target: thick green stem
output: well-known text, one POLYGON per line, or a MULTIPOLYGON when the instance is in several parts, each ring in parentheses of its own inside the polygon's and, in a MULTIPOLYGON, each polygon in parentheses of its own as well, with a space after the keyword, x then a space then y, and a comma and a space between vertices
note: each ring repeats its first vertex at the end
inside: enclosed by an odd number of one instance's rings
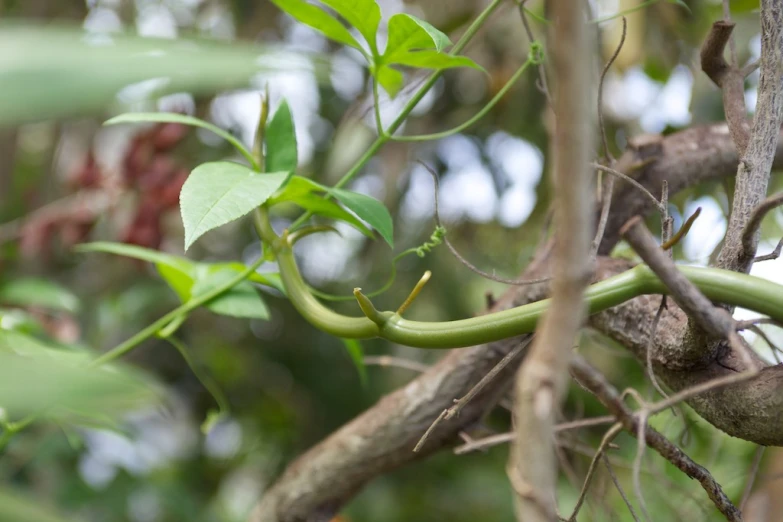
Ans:
MULTIPOLYGON (((298 270, 291 248, 283 237, 275 243, 274 249, 279 265, 282 279, 291 302, 303 317, 317 328, 338 337, 357 339, 380 337, 399 344, 422 348, 454 348, 478 345, 532 332, 551 303, 548 299, 503 311, 467 319, 442 322, 423 322, 407 320, 392 312, 377 312, 383 320, 375 322, 365 317, 350 317, 339 314, 323 306, 309 291, 298 270)), ((679 270, 711 300, 749 309, 783 322, 783 286, 752 276, 719 269, 681 266, 679 270)), ((641 265, 590 287, 585 294, 590 315, 621 304, 640 295, 651 294, 665 294, 669 291, 648 267, 641 265)))

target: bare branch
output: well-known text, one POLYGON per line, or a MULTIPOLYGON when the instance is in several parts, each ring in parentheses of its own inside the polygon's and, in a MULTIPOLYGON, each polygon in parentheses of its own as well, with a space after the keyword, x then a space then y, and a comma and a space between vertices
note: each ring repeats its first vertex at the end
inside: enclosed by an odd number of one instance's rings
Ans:
POLYGON ((767 198, 752 211, 749 219, 742 233, 742 246, 746 253, 751 252, 755 253, 754 239, 757 235, 762 221, 767 213, 783 204, 783 193, 779 193, 767 198))
POLYGON ((554 25, 551 43, 554 73, 557 79, 554 111, 557 116, 553 142, 555 198, 554 205, 557 228, 553 265, 552 304, 538 329, 535 340, 518 374, 515 389, 515 427, 517 436, 513 444, 507 471, 510 479, 518 493, 515 504, 517 519, 524 522, 549 521, 556 515, 555 494, 557 475, 553 447, 553 432, 556 412, 563 398, 567 383, 567 370, 574 341, 585 315, 583 292, 591 276, 592 266, 584 261, 590 258, 592 198, 585 196, 590 193, 592 171, 589 167, 594 132, 590 109, 584 100, 589 99, 591 50, 590 34, 581 10, 568 0, 556 0, 551 3, 554 25))
POLYGON ((724 244, 718 257, 717 267, 748 273, 754 259, 759 235, 755 232, 747 246, 742 236, 753 211, 761 202, 766 193, 783 117, 783 8, 778 0, 761 0, 761 61, 757 105, 751 134, 746 151, 740 150, 742 156, 736 176, 736 185, 732 208, 724 244))
POLYGON ((571 362, 570 369, 572 374, 582 386, 594 393, 604 406, 617 417, 627 432, 637 438, 641 425, 646 444, 691 478, 698 480, 711 500, 722 514, 731 522, 742 522, 741 513, 732 503, 720 486, 706 469, 693 461, 681 450, 656 430, 644 424, 630 409, 623 401, 616 389, 596 370, 581 357, 577 355, 571 362))
POLYGON ((745 105, 744 90, 744 76, 734 63, 730 64, 725 61, 724 56, 725 46, 730 40, 735 24, 726 20, 715 22, 701 50, 702 69, 715 84, 722 89, 724 110, 732 138, 740 154, 744 154, 748 145, 750 132, 746 117, 747 113, 745 105))

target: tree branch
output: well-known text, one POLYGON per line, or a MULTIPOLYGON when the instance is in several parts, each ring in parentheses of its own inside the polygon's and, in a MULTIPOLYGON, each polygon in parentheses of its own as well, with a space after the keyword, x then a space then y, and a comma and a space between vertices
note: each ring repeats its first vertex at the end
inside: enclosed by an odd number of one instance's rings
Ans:
MULTIPOLYGON (((393 392, 295 460, 268 490, 264 491, 250 522, 290 522, 328 520, 370 480, 414 460, 422 459, 456 440, 458 432, 472 426, 506 391, 515 373, 514 367, 508 367, 454 419, 440 424, 419 453, 413 453, 412 449, 426 429, 455 399, 463 396, 521 341, 517 338, 451 352, 407 385, 393 392)), ((653 193, 660 192, 662 180, 668 179, 671 194, 698 183, 724 178, 736 172, 738 157, 725 124, 691 128, 663 137, 632 140, 629 148, 618 161, 618 170, 629 174, 653 193)), ((762 444, 783 444, 770 435, 776 428, 778 439, 783 439, 783 372, 764 370, 735 397, 728 391, 707 394, 699 398, 700 413, 723 430, 762 444), (719 413, 727 396, 732 408, 725 414, 719 413), (745 391, 756 383, 762 383, 758 394, 745 391), (766 443, 754 440, 754 431, 757 427, 766 443), (773 423, 776 411, 779 424, 773 423)), ((605 312, 591 320, 592 325, 621 342, 628 340, 633 352, 644 361, 650 315, 655 313, 659 299, 647 295, 627 304, 634 307, 605 312)), ((608 252, 619 239, 619 229, 630 217, 654 208, 646 196, 633 187, 616 186, 611 213, 601 249, 608 252)), ((506 309, 541 299, 546 296, 547 284, 512 288, 496 301, 495 310, 506 309)), ((535 278, 547 275, 549 244, 543 244, 522 277, 535 278)), ((628 262, 600 259, 597 277, 606 277, 628 268, 628 262)), ((656 360, 657 372, 664 372, 668 386, 687 380, 688 375, 674 368, 666 369, 656 360)), ((696 376, 703 381, 708 380, 710 373, 725 374, 732 370, 712 364, 696 376)), ((665 360, 669 341, 656 343, 655 353, 665 360)), ((783 168, 783 146, 778 145, 774 166, 783 168)), ((672 318, 664 318, 662 330, 666 334, 672 318)))
POLYGON ((743 242, 742 236, 753 211, 765 197, 783 117, 783 6, 779 0, 761 0, 761 59, 758 97, 752 131, 748 145, 737 170, 736 184, 731 213, 723 246, 717 260, 717 267, 748 273, 755 256, 759 235, 756 231, 747 249, 743 242))
POLYGON ((592 172, 589 163, 592 155, 594 130, 592 111, 586 101, 592 99, 589 86, 593 85, 590 72, 592 46, 589 30, 582 13, 570 0, 558 0, 551 3, 554 22, 552 45, 553 71, 557 81, 554 99, 556 119, 552 154, 555 159, 553 173, 555 219, 558 223, 553 265, 552 304, 538 329, 528 356, 517 374, 514 417, 517 435, 513 445, 507 469, 511 483, 517 493, 515 505, 518 520, 526 522, 551 521, 557 518, 555 494, 558 475, 554 444, 555 417, 564 396, 568 381, 568 367, 574 343, 585 316, 583 293, 591 275, 590 251, 593 230, 590 221, 592 214, 591 182, 592 172))

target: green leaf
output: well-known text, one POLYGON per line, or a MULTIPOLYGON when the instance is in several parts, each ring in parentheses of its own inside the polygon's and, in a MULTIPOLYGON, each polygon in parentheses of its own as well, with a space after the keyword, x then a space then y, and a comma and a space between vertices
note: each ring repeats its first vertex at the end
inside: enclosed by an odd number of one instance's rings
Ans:
POLYGON ((359 217, 379 232, 386 242, 393 248, 393 222, 390 214, 384 205, 376 199, 365 195, 341 189, 334 188, 329 190, 331 194, 359 217))
MULTIPOLYGON (((119 92, 130 101, 154 100, 165 94, 180 92, 202 95, 235 88, 248 87, 252 78, 262 71, 291 70, 293 61, 279 59, 279 50, 268 51, 263 47, 236 42, 224 43, 212 40, 160 39, 117 34, 96 34, 86 32, 80 28, 68 28, 50 24, 38 26, 8 20, 0 25, 0 49, 24 49, 24 53, 2 52, 0 58, 0 126, 83 115, 92 115, 117 102, 119 92), (130 85, 136 87, 132 97, 122 89, 130 85)), ((325 59, 317 57, 319 67, 326 65, 325 59)))
POLYGON ((158 122, 163 123, 176 123, 203 128, 212 132, 225 140, 231 144, 257 169, 257 165, 253 156, 241 142, 234 136, 222 129, 210 123, 198 118, 176 113, 125 113, 112 118, 105 122, 104 125, 113 125, 127 123, 158 122))
POLYGON ((290 202, 318 215, 348 223, 368 237, 373 237, 372 232, 358 219, 335 203, 316 195, 315 192, 329 192, 329 189, 307 178, 295 175, 283 188, 268 201, 270 206, 281 203, 290 202))
POLYGON ((81 244, 73 248, 79 252, 93 252, 108 253, 136 259, 156 264, 162 264, 186 272, 193 268, 194 263, 183 257, 164 253, 159 251, 138 246, 121 243, 111 242, 93 242, 81 244))
POLYGON ((366 387, 368 381, 366 367, 363 360, 364 356, 360 342, 354 339, 347 339, 343 338, 342 341, 358 372, 362 386, 366 387))
POLYGON ((164 280, 177 295, 181 303, 183 303, 189 300, 191 296, 191 292, 194 282, 193 273, 195 266, 187 272, 166 264, 160 263, 156 263, 156 268, 158 272, 164 280))
POLYGON ((11 281, 0 287, 0 302, 10 305, 25 307, 32 306, 75 313, 79 310, 79 299, 67 289, 51 281, 35 278, 24 278, 11 281))
POLYGON ((262 204, 281 186, 288 176, 286 172, 265 174, 257 173, 245 166, 229 162, 212 162, 203 164, 194 169, 184 184, 180 195, 181 213, 185 230, 185 250, 189 248, 193 242, 206 232, 243 216, 262 204))
POLYGON ((293 119, 288 103, 284 99, 267 126, 265 138, 266 142, 266 159, 265 170, 271 172, 294 171, 297 166, 297 143, 293 119))
MULTIPOLYGON (((204 306, 214 313, 235 317, 246 318, 269 319, 269 311, 261 297, 251 283, 244 281, 229 290, 207 302, 204 306)), ((237 275, 233 270, 218 269, 220 270, 211 270, 207 276, 198 279, 192 288, 192 296, 195 297, 208 292, 224 284, 237 275)))
POLYGON ((361 46, 344 25, 321 9, 302 0, 271 0, 276 6, 300 22, 320 32, 331 39, 354 48, 361 50, 361 46))
POLYGON ((447 36, 429 23, 407 14, 402 13, 393 15, 389 21, 388 28, 388 42, 383 56, 383 60, 389 60, 396 54, 413 50, 434 49, 439 52, 452 43, 447 36))
POLYGON ((381 86, 392 99, 398 94, 402 87, 404 82, 404 78, 401 72, 386 65, 382 65, 375 70, 376 78, 381 86))
POLYGON ((89 368, 85 366, 85 356, 82 354, 50 349, 36 340, 20 333, 0 330, 0 404, 14 417, 48 410, 54 408, 117 415, 123 410, 137 408, 154 401, 155 394, 150 382, 128 368, 111 367, 89 368))
POLYGON ((11 522, 75 522, 74 518, 64 518, 43 507, 41 499, 28 497, 21 492, 8 489, 4 489, 0 491, 0 521, 11 522))
POLYGON ((451 68, 464 67, 469 67, 483 71, 484 69, 469 58, 462 56, 454 56, 430 50, 424 50, 420 51, 412 51, 396 54, 390 62, 395 64, 413 67, 439 70, 451 68))
MULTIPOLYGON (((267 272, 263 273, 255 272, 248 277, 248 281, 259 284, 271 287, 285 294, 285 288, 279 273, 267 272)), ((225 262, 221 263, 212 263, 208 265, 214 270, 231 270, 236 274, 244 272, 248 267, 242 263, 238 262, 225 262)))
POLYGON ((358 30, 367 41, 374 55, 377 54, 377 47, 376 36, 381 17, 381 13, 380 8, 375 0, 320 0, 326 5, 330 7, 346 20, 349 24, 358 30))

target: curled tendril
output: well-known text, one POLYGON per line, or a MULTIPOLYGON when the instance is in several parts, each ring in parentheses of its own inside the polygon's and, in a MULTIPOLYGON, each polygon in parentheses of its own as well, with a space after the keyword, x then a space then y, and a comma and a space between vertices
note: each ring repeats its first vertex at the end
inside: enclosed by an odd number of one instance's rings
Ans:
POLYGON ((419 258, 423 258, 434 248, 442 244, 446 233, 446 228, 440 225, 437 225, 429 240, 413 250, 419 258))
POLYGON ((537 41, 531 41, 530 48, 528 54, 528 61, 533 64, 538 65, 543 63, 545 59, 544 49, 542 44, 537 41))

